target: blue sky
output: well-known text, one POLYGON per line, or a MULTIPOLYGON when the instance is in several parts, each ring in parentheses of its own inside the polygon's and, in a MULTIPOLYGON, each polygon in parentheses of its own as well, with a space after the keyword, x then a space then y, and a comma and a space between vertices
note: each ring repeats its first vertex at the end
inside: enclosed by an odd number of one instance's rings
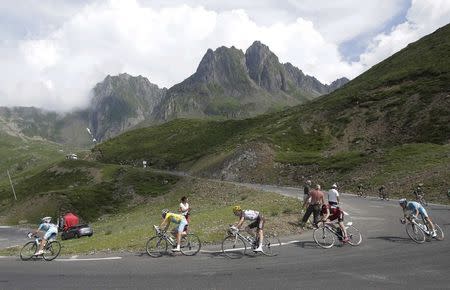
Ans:
POLYGON ((353 78, 412 42, 448 23, 450 18, 450 0, 368 0, 364 1, 350 0, 333 1, 323 0, 261 0, 257 1, 235 0, 222 1, 174 0, 12 0, 0 2, 0 61, 5 68, 0 74, 0 106, 34 106, 63 111, 89 105, 91 88, 109 74, 113 75, 125 72, 135 75, 142 75, 161 87, 168 87, 183 80, 193 73, 207 49, 233 45, 245 51, 254 40, 263 41, 284 62, 290 62, 308 74, 314 76, 324 83, 329 83, 342 76, 353 78))

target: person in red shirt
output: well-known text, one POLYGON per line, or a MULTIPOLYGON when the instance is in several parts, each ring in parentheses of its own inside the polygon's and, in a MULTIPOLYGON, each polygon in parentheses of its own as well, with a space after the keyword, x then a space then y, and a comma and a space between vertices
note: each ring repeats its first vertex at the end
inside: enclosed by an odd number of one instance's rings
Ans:
POLYGON ((65 214, 63 218, 64 218, 64 225, 63 230, 66 231, 71 227, 72 227, 78 224, 79 222, 79 217, 74 214, 70 212, 69 212, 65 214))
POLYGON ((337 220, 343 235, 343 242, 347 242, 348 238, 346 230, 343 222, 344 220, 344 212, 338 207, 332 206, 328 204, 324 204, 321 211, 322 217, 321 222, 326 222, 327 220, 331 222, 337 220))

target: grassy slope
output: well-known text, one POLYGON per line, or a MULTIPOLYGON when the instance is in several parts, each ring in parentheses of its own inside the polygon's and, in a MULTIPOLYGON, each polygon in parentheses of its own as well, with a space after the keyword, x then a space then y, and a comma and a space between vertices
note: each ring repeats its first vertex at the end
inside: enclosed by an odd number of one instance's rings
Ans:
POLYGON ((0 132, 0 184, 8 183, 8 178, 6 172, 8 169, 13 177, 33 168, 48 164, 64 157, 64 152, 59 151, 64 148, 59 144, 44 141, 32 140, 27 138, 23 139, 0 132))
POLYGON ((150 174, 141 169, 114 165, 107 165, 95 162, 66 160, 50 165, 45 169, 19 181, 15 186, 18 197, 18 202, 11 200, 8 186, 0 187, 0 197, 2 201, 0 209, 7 218, 7 223, 16 223, 22 220, 33 221, 40 217, 47 215, 56 216, 60 209, 71 209, 78 213, 86 220, 93 220, 101 215, 114 213, 123 207, 134 205, 149 196, 155 196, 165 193, 177 182, 178 178, 161 174, 150 174))

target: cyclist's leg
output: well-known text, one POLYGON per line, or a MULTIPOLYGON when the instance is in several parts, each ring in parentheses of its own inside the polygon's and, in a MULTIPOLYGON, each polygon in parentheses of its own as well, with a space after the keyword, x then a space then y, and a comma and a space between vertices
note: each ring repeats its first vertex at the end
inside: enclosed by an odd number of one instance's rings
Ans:
POLYGON ((424 222, 429 228, 432 234, 433 233, 435 232, 435 228, 433 223, 432 223, 431 219, 428 215, 426 210, 422 207, 419 208, 419 213, 420 213, 422 218, 424 222))
POLYGON ((255 230, 256 229, 258 225, 258 221, 255 221, 249 224, 245 227, 245 231, 251 236, 252 236, 256 238, 257 231, 256 233, 255 230))
POLYGON ((258 224, 257 229, 259 233, 259 247, 262 247, 264 236, 263 232, 265 221, 265 219, 263 215, 260 215, 258 224))
POLYGON ((343 236, 344 241, 347 237, 348 236, 347 233, 344 223, 344 215, 343 211, 341 211, 338 217, 338 223, 341 229, 343 236))
POLYGON ((177 228, 177 235, 176 233, 177 244, 176 251, 179 251, 180 249, 182 233, 183 233, 186 225, 187 225, 187 221, 185 219, 181 221, 177 228))

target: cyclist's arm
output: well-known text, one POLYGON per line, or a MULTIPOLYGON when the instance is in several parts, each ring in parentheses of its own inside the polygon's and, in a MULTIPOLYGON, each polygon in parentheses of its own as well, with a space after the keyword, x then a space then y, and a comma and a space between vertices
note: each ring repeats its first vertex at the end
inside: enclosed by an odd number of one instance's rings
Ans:
POLYGON ((170 224, 170 220, 169 218, 165 218, 161 224, 160 227, 162 229, 165 231, 166 231, 170 224))
POLYGON ((243 214, 240 218, 240 219, 237 224, 236 226, 239 230, 240 228, 244 222, 244 216, 243 214))
POLYGON ((327 206, 326 212, 323 216, 321 221, 326 222, 326 221, 330 215, 330 211, 328 207, 327 206))

